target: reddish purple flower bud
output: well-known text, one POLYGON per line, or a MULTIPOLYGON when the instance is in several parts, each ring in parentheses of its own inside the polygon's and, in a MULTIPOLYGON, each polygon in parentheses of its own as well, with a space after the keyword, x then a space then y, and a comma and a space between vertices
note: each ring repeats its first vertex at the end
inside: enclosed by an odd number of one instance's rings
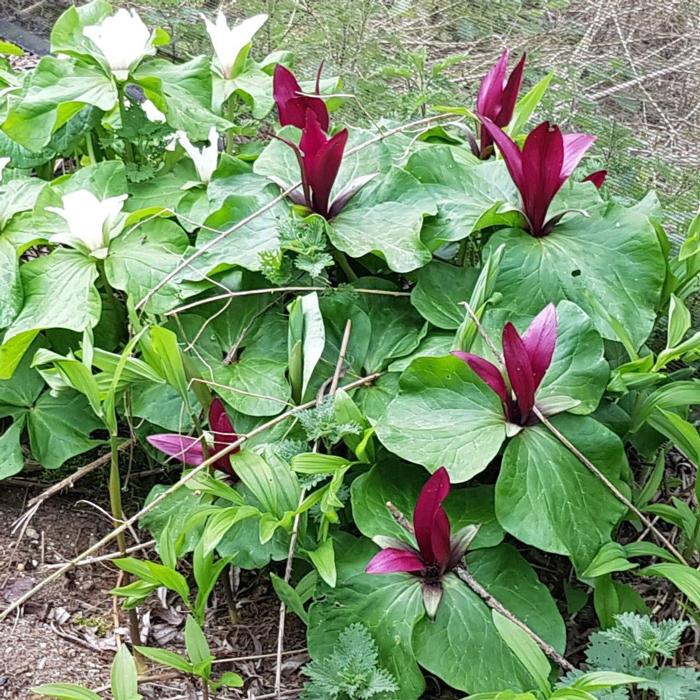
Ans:
MULTIPOLYGON (((197 466, 203 463, 207 457, 202 439, 178 434, 158 434, 146 438, 151 445, 165 454, 175 458, 190 466, 197 466)), ((239 439, 226 413, 222 403, 219 399, 215 398, 210 405, 209 414, 209 424, 213 439, 212 449, 215 454, 239 439)), ((218 458, 214 463, 214 467, 232 477, 236 476, 230 464, 230 455, 239 451, 240 447, 235 447, 227 454, 218 458)))
POLYGON ((537 127, 527 136, 522 152, 515 143, 499 127, 486 117, 480 117, 484 128, 492 137, 501 152, 512 179, 520 193, 522 201, 522 210, 527 220, 529 233, 537 238, 549 234, 555 222, 547 220, 547 212, 554 197, 578 164, 585 153, 595 140, 594 136, 583 134, 569 134, 563 135, 557 126, 544 122, 537 127))
POLYGON ((467 363, 471 368, 499 397, 503 404, 505 416, 508 421, 520 425, 526 425, 532 418, 536 392, 551 364, 556 344, 557 332, 556 308, 550 303, 535 317, 522 337, 511 323, 506 323, 503 330, 502 342, 506 374, 510 385, 510 392, 500 370, 490 362, 473 354, 453 350, 452 354, 467 363))
MULTIPOLYGON (((213 451, 215 454, 239 439, 230 420, 220 399, 214 398, 210 404, 209 415, 209 425, 213 435, 213 451)), ((235 447, 227 454, 216 460, 214 464, 216 468, 232 477, 236 476, 230 464, 230 456, 240 451, 240 447, 235 447)))
POLYGON ((371 574, 408 573, 417 575, 421 578, 424 601, 429 616, 434 617, 442 595, 442 576, 458 565, 478 530, 478 526, 469 526, 452 536, 449 520, 442 506, 450 491, 450 480, 446 470, 443 466, 433 474, 423 487, 416 503, 413 518, 413 526, 417 548, 397 539, 381 537, 375 539, 385 547, 372 558, 366 568, 366 572, 371 574))
POLYGON ((282 126, 293 125, 300 129, 304 128, 306 121, 306 114, 309 109, 314 113, 322 130, 328 131, 330 121, 328 110, 324 101, 320 96, 320 76, 322 64, 317 75, 316 96, 304 95, 294 74, 281 64, 276 65, 273 80, 273 96, 278 109, 279 121, 282 126))
POLYGON ((592 182, 598 190, 604 183, 608 173, 606 169, 601 169, 590 174, 583 179, 584 182, 592 182))
MULTIPOLYGON (((499 127, 506 127, 511 121, 521 84, 526 58, 525 52, 521 57, 517 65, 508 78, 506 76, 509 54, 509 49, 505 49, 498 61, 490 69, 482 80, 477 98, 476 111, 478 115, 488 118, 499 127)), ((493 139, 490 133, 482 127, 480 131, 480 150, 475 155, 483 159, 489 158, 493 139)))

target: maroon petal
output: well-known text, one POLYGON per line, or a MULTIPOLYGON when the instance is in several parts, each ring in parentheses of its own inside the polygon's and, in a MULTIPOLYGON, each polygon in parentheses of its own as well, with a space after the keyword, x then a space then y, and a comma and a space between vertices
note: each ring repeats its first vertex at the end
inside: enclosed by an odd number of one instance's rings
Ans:
POLYGON ((306 113, 309 109, 315 113, 323 130, 327 132, 329 125, 329 114, 323 98, 301 94, 301 88, 293 73, 280 64, 275 67, 273 82, 273 96, 278 109, 279 118, 281 126, 292 125, 303 130, 306 119, 306 113))
MULTIPOLYGON (((213 454, 217 453, 229 445, 235 442, 239 439, 220 399, 214 398, 210 404, 209 415, 209 425, 213 435, 213 454)), ((230 456, 240 451, 240 447, 236 447, 228 453, 216 460, 215 467, 221 471, 234 477, 234 472, 231 466, 230 460, 230 456)))
POLYGON ((501 152, 509 172, 514 183, 524 198, 525 183, 524 179, 522 155, 515 142, 488 118, 479 116, 483 126, 491 136, 501 152))
POLYGON ((369 574, 408 573, 420 571, 425 568, 425 564, 418 554, 408 549, 390 548, 379 551, 369 562, 365 570, 369 574))
POLYGON ((500 108, 502 95, 509 54, 508 49, 505 49, 498 60, 489 70, 483 78, 478 93, 476 107, 477 113, 491 119, 497 118, 500 108))
POLYGON ((507 403, 509 398, 507 388, 501 372, 497 367, 490 362, 474 354, 461 351, 452 351, 451 354, 467 363, 474 372, 500 397, 503 402, 507 403))
POLYGON ((534 397, 535 391, 532 368, 527 350, 516 329, 510 322, 504 326, 503 335, 503 349, 506 368, 511 385, 515 394, 520 414, 520 423, 524 425, 534 405, 534 397))
POLYGON ((345 128, 328 140, 322 129, 314 112, 307 110, 306 117, 306 122, 300 143, 300 147, 304 155, 304 164, 307 180, 312 191, 313 210, 326 218, 329 214, 329 203, 331 191, 341 165, 344 151, 348 137, 348 132, 345 128))
POLYGON ((546 215, 552 200, 567 178, 562 173, 564 158, 564 141, 559 127, 543 122, 528 135, 524 145, 522 154, 524 189, 522 190, 524 210, 530 224, 532 234, 539 237, 543 232, 546 215))
POLYGON ((555 305, 550 303, 535 317, 521 339, 529 356, 532 371, 535 391, 551 364, 557 338, 557 318, 555 305))
POLYGON ((600 189, 604 182, 607 176, 608 172, 606 169, 601 169, 590 174, 584 178, 583 182, 592 182, 598 190, 600 189))
POLYGON ((499 126, 504 127, 508 125, 511 121, 521 85, 526 58, 526 54, 524 52, 518 63, 512 72, 503 90, 502 94, 500 110, 498 118, 493 121, 499 126))
POLYGON ((200 440, 190 436, 185 436, 177 434, 157 434, 146 438, 151 445, 168 456, 177 458, 184 463, 191 466, 199 466, 205 459, 204 450, 200 440))
POLYGON ((413 518, 415 534, 421 555, 426 563, 437 565, 443 570, 448 566, 451 554, 450 533, 450 525, 446 514, 441 505, 449 493, 450 489, 450 481, 448 471, 442 466, 431 476, 422 489, 417 501, 413 518))
POLYGON ((590 147, 596 140, 595 136, 584 134, 568 134, 563 135, 564 157, 562 168, 562 176, 567 179, 571 174, 590 147))

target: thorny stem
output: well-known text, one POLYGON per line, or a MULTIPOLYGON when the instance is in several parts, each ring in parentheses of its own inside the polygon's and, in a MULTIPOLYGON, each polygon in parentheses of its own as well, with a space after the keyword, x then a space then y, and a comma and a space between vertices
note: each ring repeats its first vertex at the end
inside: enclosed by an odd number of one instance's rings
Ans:
MULTIPOLYGON (((183 475, 180 480, 170 486, 157 496, 129 519, 124 521, 101 539, 69 561, 61 568, 40 581, 36 586, 15 600, 0 613, 0 621, 6 619, 11 613, 20 608, 35 595, 76 566, 79 562, 93 554, 137 522, 145 515, 153 510, 166 499, 220 458, 230 453, 245 442, 277 425, 299 412, 313 407, 318 404, 318 397, 301 405, 291 408, 252 430, 235 441, 229 444, 183 475)), ((383 372, 376 372, 349 383, 342 388, 347 391, 372 383, 381 376, 383 372)))
MULTIPOLYGON (((123 522, 123 515, 121 495, 121 484, 119 468, 119 446, 118 436, 112 435, 110 439, 110 452, 111 456, 110 463, 109 490, 110 504, 113 520, 114 527, 123 522)), ((140 629, 138 615, 136 609, 129 609, 127 613, 129 631, 132 645, 140 644, 140 629)), ((127 557, 127 549, 124 529, 123 530, 117 534, 117 545, 120 553, 123 557, 127 557)), ((134 648, 133 655, 138 669, 142 671, 145 667, 143 660, 138 652, 134 648)), ((130 577, 127 572, 123 572, 123 585, 129 585, 130 577)))
MULTIPOLYGON (((666 536, 655 527, 654 523, 645 516, 608 478, 603 472, 599 469, 562 433, 552 423, 535 405, 532 412, 544 426, 600 481, 604 484, 613 495, 620 502, 639 519, 642 523, 682 564, 689 566, 688 561, 666 536)), ((502 366, 501 355, 489 335, 485 330, 468 302, 462 302, 477 328, 480 334, 494 354, 498 362, 502 366)))
MULTIPOLYGON (((282 600, 280 604, 275 679, 275 697, 279 700, 281 696, 281 680, 282 660, 286 614, 286 605, 282 600)), ((346 355, 352 326, 352 321, 347 319, 334 373, 331 380, 328 396, 333 397, 337 391, 339 381, 346 355)), ((301 513, 297 512, 295 516, 293 526, 285 569, 284 578, 285 583, 289 582, 292 573, 294 553, 296 548, 301 513)), ((305 497, 305 492, 302 488, 299 498, 298 510, 300 509, 305 497)), ((317 397, 317 403, 323 400, 323 388, 317 397)), ((318 447, 318 442, 314 446, 314 452, 318 447)))
MULTIPOLYGON (((561 669, 567 672, 575 670, 574 666, 527 625, 518 618, 485 589, 471 574, 463 564, 459 564, 454 570, 457 577, 462 581, 492 609, 501 614, 527 634, 549 658, 559 665, 561 669)), ((414 534, 414 529, 408 518, 389 501, 386 506, 391 515, 398 524, 410 534, 414 534)))
MULTIPOLYGON (((191 255, 185 259, 148 291, 146 295, 138 301, 133 309, 139 312, 158 291, 176 277, 196 259, 233 233, 239 230, 261 215, 275 206, 300 186, 302 182, 296 182, 257 210, 227 229, 223 231, 200 247, 191 255)), ((386 131, 373 138, 362 143, 346 152, 346 157, 364 149, 373 144, 381 141, 395 134, 421 127, 426 124, 453 118, 458 115, 451 113, 445 113, 424 118, 386 131)))

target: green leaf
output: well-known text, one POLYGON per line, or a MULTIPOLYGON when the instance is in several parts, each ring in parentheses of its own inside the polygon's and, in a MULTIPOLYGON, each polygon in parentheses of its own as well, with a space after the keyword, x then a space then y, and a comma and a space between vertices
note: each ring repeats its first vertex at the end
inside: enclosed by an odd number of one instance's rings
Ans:
POLYGON ((393 167, 386 173, 376 177, 357 193, 336 217, 328 223, 328 236, 335 247, 353 257, 357 258, 372 253, 383 258, 390 269, 396 272, 407 272, 423 266, 431 260, 431 253, 421 240, 421 230, 424 216, 436 213, 435 204, 425 188, 408 172, 393 167))
MULTIPOLYGON (((416 626, 413 643, 417 661, 425 668, 451 686, 472 693, 484 692, 494 688, 507 688, 520 691, 531 689, 533 681, 526 669, 505 643, 493 622, 490 608, 455 575, 451 574, 443 578, 444 593, 435 620, 421 619, 416 626), (479 654, 464 654, 466 648, 479 649, 479 654)), ((507 609, 560 652, 565 649, 565 625, 548 590, 537 578, 533 570, 511 545, 501 545, 495 548, 479 550, 468 555, 467 567, 476 580, 507 609), (518 582, 517 589, 513 585, 514 580, 518 582)))
POLYGON ((10 426, 6 428, 0 438, 0 480, 14 475, 20 472, 24 465, 24 455, 22 449, 21 439, 26 419, 25 415, 21 414, 15 416, 10 426))
POLYGON ((132 657, 126 645, 122 645, 115 655, 111 670, 111 687, 114 700, 140 700, 141 696, 138 692, 138 683, 136 666, 132 657))
POLYGON ((26 350, 41 329, 60 328, 81 332, 96 325, 100 317, 101 305, 99 294, 94 286, 98 273, 94 262, 74 250, 59 249, 48 255, 39 257, 21 266, 20 274, 24 291, 24 304, 21 311, 7 330, 0 348, 0 378, 9 378, 26 350))
MULTIPOLYGON (((609 376, 609 368, 604 356, 603 342, 588 315, 571 302, 562 301, 557 304, 557 338, 552 362, 536 394, 537 402, 543 409, 547 401, 559 397, 571 399, 579 403, 568 409, 571 413, 582 414, 592 413, 598 405, 604 392, 609 376)), ((522 317, 503 308, 491 308, 482 317, 482 326, 496 347, 501 351, 502 328, 509 320, 522 334, 533 320, 531 316, 522 317)), ((495 358, 488 344, 478 335, 470 351, 500 365, 500 358, 495 358)))
POLYGON ((315 550, 304 550, 309 557, 314 566, 325 583, 332 588, 336 585, 337 576, 333 543, 332 539, 328 538, 315 550))
POLYGON ((325 332, 323 318, 320 312, 317 293, 315 292, 300 297, 300 309, 303 320, 303 368, 300 401, 304 399, 312 375, 323 353, 325 342, 325 332))
MULTIPOLYGON (((353 519, 360 532, 370 539, 378 535, 406 539, 406 533, 395 521, 385 506, 389 500, 405 515, 411 519, 419 492, 429 477, 428 473, 420 466, 403 463, 396 460, 384 460, 352 482, 352 501, 353 519)), ((469 525, 480 524, 479 532, 470 546, 471 550, 499 545, 503 538, 503 530, 495 519, 493 486, 477 486, 470 488, 453 488, 443 505, 449 518, 452 532, 456 532, 469 525)))
POLYGON ((477 269, 465 268, 434 260, 418 272, 416 285, 411 292, 411 302, 425 319, 436 327, 449 330, 458 328, 464 320, 466 311, 460 302, 469 301, 478 275, 477 269))
POLYGON ((33 693, 58 700, 101 700, 101 696, 87 689, 77 685, 64 683, 51 683, 33 687, 31 689, 33 693))
MULTIPOLYGON (((201 279, 203 274, 208 274, 218 269, 238 265, 248 270, 257 271, 261 269, 260 254, 269 251, 274 251, 279 248, 278 225, 290 216, 284 203, 276 203, 260 214, 256 214, 263 206, 268 205, 272 197, 264 186, 265 179, 257 178, 260 183, 258 195, 230 194, 222 203, 220 209, 211 214, 204 223, 197 236, 196 248, 209 244, 223 233, 255 214, 254 218, 206 250, 191 266, 200 271, 194 279, 201 279)), ((230 184, 235 188, 235 181, 230 184)))
POLYGON ((593 578, 611 573, 629 570, 637 568, 637 564, 630 562, 627 558, 628 554, 623 546, 616 542, 607 542, 599 551, 595 556, 585 571, 581 574, 582 578, 593 578))
POLYGON ((646 576, 658 576, 666 579, 670 581, 683 593, 696 608, 700 608, 700 571, 681 564, 671 563, 660 563, 642 569, 639 573, 646 576))
POLYGON ((518 626, 496 611, 492 609, 492 620, 498 632, 511 650, 523 665, 535 682, 540 691, 547 697, 551 690, 548 678, 552 668, 547 658, 531 637, 518 626))
POLYGON ((444 465, 447 469, 453 482, 465 481, 484 470, 497 453, 506 436, 503 409, 497 395, 474 374, 467 364, 454 357, 437 358, 417 358, 401 376, 400 393, 389 405, 376 426, 378 437, 387 448, 404 459, 422 464, 431 472, 444 465))
POLYGON ((427 220, 422 233, 422 239, 433 250, 448 242, 461 240, 474 232, 493 225, 517 225, 520 215, 510 203, 518 200, 517 191, 503 163, 496 161, 475 166, 465 164, 457 160, 453 149, 448 146, 434 146, 417 151, 411 156, 406 169, 426 186, 437 202, 438 215, 427 220))
POLYGON ((104 0, 93 0, 79 7, 72 6, 60 15, 53 27, 50 38, 52 54, 61 53, 80 56, 92 56, 95 50, 94 45, 83 33, 83 29, 87 26, 98 24, 106 17, 112 13, 112 6, 104 0))
MULTIPOLYGON (((111 242, 108 256, 105 262, 105 269, 109 281, 114 288, 125 291, 135 302, 139 301, 180 263, 188 248, 189 241, 185 232, 173 221, 161 219, 152 219, 130 228, 111 242)), ((189 297, 209 286, 206 281, 184 281, 182 273, 162 287, 149 300, 144 309, 151 313, 163 313, 181 304, 189 297)))
POLYGON ((114 82, 98 67, 68 59, 63 60, 50 56, 44 56, 32 74, 27 88, 21 99, 12 106, 2 127, 13 140, 31 150, 35 150, 48 144, 53 133, 87 104, 92 105, 104 111, 110 111, 117 102, 117 91, 114 82))
POLYGON ((574 216, 557 225, 549 236, 534 238, 520 229, 509 229, 496 232, 487 242, 485 255, 506 243, 496 288, 504 296, 503 305, 517 312, 535 314, 548 303, 568 299, 578 305, 591 316, 602 337, 617 340, 614 330, 598 310, 601 305, 612 318, 623 319, 635 347, 639 347, 648 336, 656 317, 656 310, 665 276, 665 262, 653 227, 643 212, 612 205, 605 211, 593 213, 590 217, 574 216), (637 284, 638 279, 645 280, 644 284, 637 284))
POLYGON ((517 137, 523 130, 532 114, 539 104, 555 74, 553 70, 539 81, 524 95, 517 101, 513 115, 508 130, 509 135, 513 138, 517 137))
POLYGON ((228 687, 242 687, 244 684, 244 679, 238 674, 234 672, 229 671, 223 673, 219 678, 217 682, 220 685, 228 687))
MULTIPOLYGON (((510 441, 504 452, 496 487, 496 515, 502 526, 519 540, 543 550, 570 556, 580 572, 587 567, 602 545, 610 541, 610 533, 626 509, 598 479, 542 424, 524 429, 510 441)), ((609 479, 620 489, 624 491, 620 478, 626 459, 622 442, 617 436, 592 418, 562 414, 552 419, 553 425, 567 438, 609 479)))
POLYGON ((369 540, 355 540, 346 534, 337 541, 338 557, 337 562, 338 584, 334 589, 323 585, 318 599, 310 606, 307 640, 311 657, 317 660, 330 656, 342 632, 353 623, 360 623, 366 627, 379 648, 379 664, 395 677, 399 685, 399 692, 392 696, 404 700, 418 700, 426 686, 414 655, 411 642, 415 623, 424 613, 420 584, 417 578, 405 574, 381 575, 364 574, 364 568, 377 549, 369 540))
POLYGON ((673 348, 681 342, 691 326, 691 316, 689 311, 681 299, 671 294, 669 309, 667 339, 666 348, 673 348))
POLYGON ((700 465, 700 435, 696 427, 675 413, 657 407, 646 419, 650 426, 665 436, 695 465, 700 465))
MULTIPOLYGON (((212 656, 207 641, 200 627, 192 616, 188 615, 185 625, 185 643, 188 656, 193 666, 201 664, 208 665, 210 671, 212 656)), ((209 670, 202 675, 208 679, 209 670)))
POLYGON ((152 326, 149 331, 148 338, 143 340, 142 347, 146 361, 159 372, 169 385, 175 388, 183 399, 187 401, 189 386, 177 337, 173 331, 157 326, 152 326))
POLYGON ((296 510, 299 497, 299 486, 295 476, 286 464, 280 460, 272 460, 268 462, 251 450, 243 449, 231 457, 232 467, 243 483, 253 494, 260 503, 265 511, 280 518, 286 513, 296 510))
POLYGON ((24 297, 20 276, 19 261, 14 246, 5 238, 0 238, 0 287, 3 291, 0 301, 0 328, 4 328, 10 325, 21 309, 24 297))
POLYGON ((280 600, 285 603, 288 609, 295 614, 308 626, 308 614, 304 608, 303 603, 298 592, 283 579, 271 572, 270 576, 273 587, 280 600))
POLYGON ((153 648, 140 646, 135 646, 136 650, 141 654, 159 664, 187 673, 192 673, 192 665, 185 659, 177 653, 164 649, 153 648))
POLYGON ((700 403, 700 381, 694 380, 687 381, 676 381, 668 383, 645 396, 640 397, 641 401, 635 408, 633 415, 633 422, 630 428, 631 433, 639 430, 655 409, 674 409, 700 403))
POLYGON ((46 469, 55 469, 72 457, 87 451, 103 443, 89 438, 91 432, 103 427, 102 421, 98 419, 82 394, 69 390, 59 392, 55 397, 48 392, 42 394, 28 414, 27 422, 32 456, 46 469))
POLYGON ((627 674, 610 671, 597 672, 587 673, 577 678, 573 683, 571 687, 588 692, 594 692, 621 685, 625 685, 645 682, 646 679, 640 677, 627 674))
POLYGON ((210 59, 206 56, 198 56, 184 63, 176 63, 163 59, 153 59, 142 62, 132 74, 132 78, 145 89, 147 96, 161 97, 165 100, 167 122, 174 130, 184 130, 193 141, 207 141, 210 128, 214 125, 220 133, 231 126, 230 122, 212 112, 211 69, 210 59))

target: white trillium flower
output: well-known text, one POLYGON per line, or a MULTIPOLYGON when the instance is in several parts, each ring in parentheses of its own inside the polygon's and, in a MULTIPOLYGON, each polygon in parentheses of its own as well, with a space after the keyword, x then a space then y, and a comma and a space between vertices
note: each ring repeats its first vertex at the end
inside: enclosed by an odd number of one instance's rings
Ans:
POLYGON ((151 100, 146 99, 139 105, 144 112, 148 120, 155 123, 163 123, 167 120, 165 114, 160 111, 151 100))
POLYGON ((55 243, 61 243, 79 249, 92 256, 101 259, 107 257, 110 240, 121 232, 126 217, 121 213, 126 194, 99 200, 91 191, 80 190, 64 195, 62 199, 63 207, 46 207, 46 211, 52 212, 62 217, 68 223, 68 232, 54 234, 51 240, 55 243))
POLYGON ((212 23, 208 18, 202 15, 214 49, 223 77, 227 79, 231 78, 239 56, 246 46, 251 43, 254 36, 265 23, 269 17, 265 14, 260 14, 246 19, 230 28, 223 13, 219 11, 216 19, 216 23, 212 23))
POLYGON ((103 55, 117 80, 126 80, 131 70, 147 55, 155 54, 155 48, 152 44, 152 35, 135 10, 128 10, 121 8, 113 15, 106 17, 100 24, 88 26, 83 29, 83 34, 94 43, 103 55))
POLYGON ((0 159, 0 180, 2 179, 2 175, 5 168, 7 166, 11 159, 8 157, 3 157, 1 158, 0 159))
POLYGON ((210 180, 218 164, 218 140, 219 136, 215 127, 212 127, 209 132, 209 145, 205 146, 200 149, 193 145, 185 132, 180 131, 176 134, 177 140, 184 149, 194 163, 198 176, 201 182, 207 184, 210 180))

